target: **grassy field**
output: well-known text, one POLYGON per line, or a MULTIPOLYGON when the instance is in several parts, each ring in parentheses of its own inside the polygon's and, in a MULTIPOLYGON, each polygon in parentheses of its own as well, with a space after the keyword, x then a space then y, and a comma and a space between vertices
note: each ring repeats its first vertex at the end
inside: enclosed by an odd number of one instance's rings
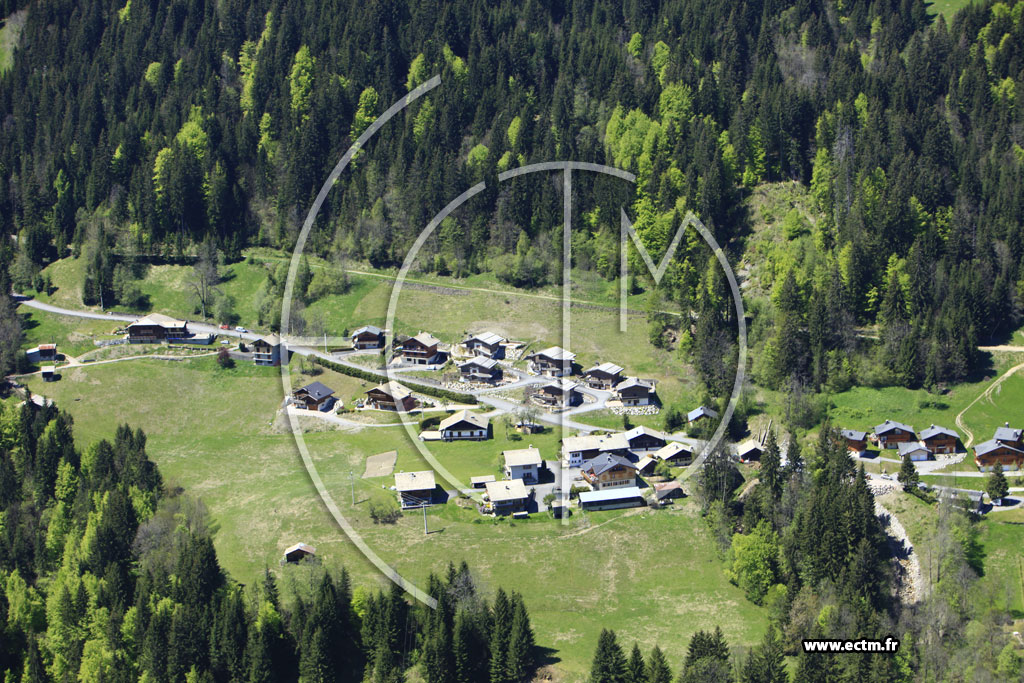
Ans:
POLYGON ((971 4, 976 0, 932 0, 928 5, 929 12, 934 15, 943 15, 948 23, 952 19, 956 12, 962 8, 971 4))
POLYGON ((111 339, 116 338, 111 333, 121 325, 115 321, 91 320, 68 316, 56 315, 35 310, 25 306, 19 307, 24 335, 22 348, 31 348, 43 343, 57 342, 59 353, 72 356, 77 356, 96 349, 94 341, 100 339, 111 339))
MULTIPOLYGON (((974 434, 975 443, 980 443, 993 437, 996 428, 1008 421, 1014 426, 1019 427, 1024 426, 1020 424, 1021 415, 1020 406, 1024 406, 1024 369, 1010 376, 994 389, 991 395, 975 403, 964 415, 964 421, 974 434)), ((1017 354, 1018 362, 1024 359, 1024 354, 1017 354)))
POLYGON ((0 75, 11 68, 13 60, 13 53, 20 41, 21 34, 27 14, 27 10, 20 10, 7 17, 3 26, 0 30, 0 75))
MULTIPOLYGON (((555 649, 556 665, 569 681, 583 677, 601 628, 610 623, 648 649, 658 641, 675 663, 682 659, 688 635, 698 628, 720 623, 732 645, 752 645, 761 637, 767 616, 722 576, 722 564, 692 502, 677 511, 609 512, 574 516, 567 527, 541 516, 528 522, 492 522, 453 504, 433 509, 427 519, 433 533, 424 537, 421 517, 409 514, 393 526, 375 526, 369 518, 367 500, 392 498, 390 478, 361 480, 366 456, 397 449, 397 470, 426 469, 401 428, 384 427, 347 431, 318 428, 304 435, 321 475, 346 515, 382 557, 418 583, 450 561, 468 560, 487 591, 501 585, 525 594, 540 645, 555 649), (357 505, 351 506, 350 491, 354 486, 357 505)), ((212 357, 179 362, 145 360, 71 369, 60 382, 45 385, 35 376, 28 381, 31 390, 51 397, 74 415, 79 446, 110 435, 120 421, 145 427, 149 450, 168 482, 182 486, 205 501, 219 529, 215 540, 222 565, 240 582, 251 583, 266 566, 285 574, 285 582, 298 575, 276 564, 282 548, 299 540, 315 545, 327 563, 347 565, 357 584, 379 584, 380 578, 331 521, 300 462, 292 438, 273 422, 283 395, 278 370, 242 364, 231 370, 220 369, 212 357)), ((443 444, 435 450, 442 461, 465 476, 494 470, 500 450, 534 444, 548 457, 555 451, 556 432, 509 441, 499 423, 491 442, 443 444)), ((348 393, 362 388, 326 374, 317 378, 348 393)))

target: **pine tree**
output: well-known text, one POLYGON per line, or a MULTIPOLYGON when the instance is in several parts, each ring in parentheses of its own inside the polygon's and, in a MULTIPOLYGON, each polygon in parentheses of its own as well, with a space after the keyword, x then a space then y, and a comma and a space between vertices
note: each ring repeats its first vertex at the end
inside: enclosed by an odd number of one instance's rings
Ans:
POLYGON ((509 683, 509 679, 507 667, 508 657, 508 650, 511 621, 513 617, 513 607, 503 589, 499 588, 496 593, 492 613, 492 627, 489 650, 490 654, 490 683, 509 683))
POLYGON ((597 645, 591 668, 589 683, 629 683, 626 657, 617 641, 614 631, 602 629, 597 645))
POLYGON ((997 462, 993 467, 991 474, 986 484, 986 490, 994 504, 999 504, 999 502, 1009 494, 1009 488, 1007 480, 1003 472, 1002 464, 997 462))
POLYGON ((635 641, 627 665, 627 679, 633 683, 647 683, 646 665, 641 651, 638 644, 635 641))
POLYGON ((917 485, 919 477, 916 467, 910 457, 909 452, 903 455, 901 467, 897 476, 898 480, 903 486, 905 490, 909 490, 914 489, 917 485))
POLYGON ((530 680, 534 667, 534 636, 522 596, 514 592, 512 596, 513 610, 513 617, 509 637, 508 653, 506 667, 508 678, 513 683, 523 683, 530 680))
POLYGON ((648 658, 646 670, 646 679, 647 683, 672 683, 672 672, 667 660, 662 650, 656 644, 648 658))
POLYGON ((761 460, 761 464, 759 477, 762 484, 770 494, 771 500, 777 501, 781 498, 782 482, 782 475, 780 469, 780 450, 773 430, 769 430, 761 460))

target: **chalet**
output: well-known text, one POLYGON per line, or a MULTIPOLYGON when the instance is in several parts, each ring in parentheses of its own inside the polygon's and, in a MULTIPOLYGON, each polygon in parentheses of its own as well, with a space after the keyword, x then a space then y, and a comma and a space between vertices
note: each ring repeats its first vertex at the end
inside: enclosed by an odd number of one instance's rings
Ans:
POLYGON ((470 354, 496 360, 501 359, 505 357, 505 348, 504 343, 508 340, 496 334, 488 332, 469 335, 462 343, 470 354))
POLYGON ((913 428, 907 425, 890 420, 886 420, 885 422, 875 427, 874 432, 878 440, 879 446, 884 449, 893 449, 897 448, 899 443, 903 443, 917 441, 916 433, 913 428))
POLYGON ((622 380, 622 376, 623 368, 613 363, 605 362, 587 369, 582 373, 585 383, 591 388, 603 390, 610 390, 622 380))
POLYGON ((628 449, 634 453, 642 453, 659 450, 666 445, 666 439, 664 434, 658 431, 645 426, 638 426, 622 434, 622 436, 628 444, 628 449))
POLYGON ((438 351, 439 340, 429 333, 421 332, 419 334, 404 341, 401 346, 401 355, 404 362, 412 364, 423 364, 428 365, 440 362, 440 355, 438 351))
POLYGON ((581 473, 587 482, 596 490, 626 486, 634 486, 636 482, 636 466, 624 457, 615 454, 605 453, 585 463, 581 469, 581 473))
POLYGON ((483 415, 469 412, 463 408, 440 422, 438 429, 443 441, 460 440, 486 440, 489 436, 489 419, 483 415))
POLYGON ((474 476, 470 478, 471 487, 475 489, 484 489, 487 483, 496 481, 495 475, 481 475, 479 476, 474 476))
POLYGON ((533 396, 534 400, 545 407, 554 408, 565 408, 577 405, 582 402, 582 395, 578 390, 578 384, 564 378, 558 378, 541 386, 533 396))
POLYGON ((737 447, 737 454, 741 462, 749 462, 755 460, 759 461, 763 453, 763 448, 759 443, 753 440, 748 440, 737 447))
POLYGON ((656 404, 657 400, 655 390, 656 380, 644 380, 634 377, 630 377, 616 385, 614 389, 616 396, 623 406, 643 406, 656 404))
POLYGON ((687 413, 687 419, 688 423, 693 424, 702 419, 714 419, 718 418, 718 412, 712 409, 704 406, 701 406, 687 413))
POLYGON ((487 497, 490 503, 490 510, 497 515, 515 514, 513 513, 525 511, 529 495, 522 479, 512 479, 505 481, 489 482, 485 485, 487 497))
POLYGON ((56 373, 56 367, 53 365, 46 365, 41 367, 41 375, 44 382, 52 382, 57 380, 58 376, 56 373))
POLYGON ((859 454, 866 452, 867 448, 867 433, 863 431, 852 430, 848 429, 844 429, 840 430, 841 437, 845 440, 847 451, 859 454))
POLYGON ((570 467, 579 467, 585 462, 594 458, 603 453, 628 453, 629 445, 622 433, 603 435, 586 435, 567 437, 562 440, 562 459, 570 467))
POLYGON ((997 428, 993 438, 999 441, 1015 448, 1020 448, 1024 447, 1024 430, 1011 428, 1008 422, 1004 422, 1004 426, 997 428))
POLYGON ((531 446, 524 449, 509 450, 503 451, 504 465, 504 474, 507 479, 521 479, 526 483, 531 484, 539 482, 539 471, 542 461, 539 449, 531 446))
POLYGON ((293 394, 296 401, 302 407, 308 410, 321 411, 327 411, 335 404, 334 391, 319 381, 315 381, 307 385, 294 390, 293 394))
POLYGON ((951 454, 956 452, 959 436, 956 431, 932 424, 921 432, 919 436, 921 441, 932 453, 939 454, 951 454))
POLYGON ((41 344, 36 347, 31 348, 26 351, 27 360, 32 363, 43 362, 48 362, 52 363, 56 361, 58 357, 57 352, 57 345, 54 343, 48 343, 46 344, 41 344))
POLYGON ((677 481, 667 481, 669 482, 656 483, 653 485, 654 491, 654 501, 661 505, 667 505, 673 500, 685 497, 681 484, 677 481))
POLYGON ((436 486, 434 471, 403 472, 395 474, 395 486, 400 504, 403 509, 416 508, 432 505, 434 493, 436 486))
POLYGON ((992 471, 995 464, 1000 463, 1004 470, 1018 470, 1024 467, 1024 451, 994 438, 975 446, 975 463, 982 472, 992 471))
POLYGON ((503 373, 502 369, 495 359, 482 356, 477 356, 456 364, 459 371, 461 380, 467 382, 496 383, 501 380, 503 373))
POLYGON ((390 381, 379 385, 366 392, 368 403, 372 406, 384 410, 400 410, 408 412, 418 405, 410 390, 397 382, 390 381))
POLYGON ((920 442, 916 441, 912 442, 901 442, 897 444, 898 452, 900 459, 909 456, 911 461, 926 461, 933 458, 933 453, 927 446, 920 442))
POLYGON ((671 466, 683 466, 688 465, 692 462, 693 456, 693 452, 691 447, 683 443, 677 442, 669 442, 651 455, 659 461, 665 462, 671 466))
POLYGON ((253 361, 255 365, 272 366, 279 366, 281 362, 281 350, 282 344, 279 336, 275 334, 270 335, 256 340, 253 344, 253 361))
POLYGON ((129 343, 158 343, 163 341, 184 339, 190 336, 186 321, 180 321, 162 314, 152 314, 130 323, 127 327, 129 343))
POLYGON ((373 325, 366 325, 355 330, 351 335, 351 341, 354 349, 379 349, 385 347, 385 334, 382 329, 373 325))
POLYGON ((300 542, 285 549, 283 556, 283 563, 297 563, 307 558, 315 558, 316 548, 302 542, 300 542))
POLYGON ((653 475, 659 461, 655 458, 651 456, 646 456, 635 462, 635 467, 638 473, 646 476, 653 475))
POLYGON ((644 506, 646 503, 638 487, 633 486, 595 491, 584 491, 579 494, 580 507, 584 510, 609 510, 644 506))
POLYGON ((528 365, 529 370, 535 374, 553 377, 560 377, 573 374, 573 363, 576 355, 556 345, 543 350, 527 355, 528 365))

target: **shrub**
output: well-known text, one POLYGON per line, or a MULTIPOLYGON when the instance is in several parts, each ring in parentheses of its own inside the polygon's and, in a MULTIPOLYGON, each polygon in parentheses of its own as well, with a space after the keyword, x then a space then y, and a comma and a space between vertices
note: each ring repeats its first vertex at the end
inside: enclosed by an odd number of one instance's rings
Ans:
POLYGON ((222 347, 218 352, 217 357, 218 364, 221 368, 228 369, 235 367, 235 360, 231 357, 227 348, 222 347))
POLYGON ((369 513, 375 524, 394 524, 402 515, 401 511, 395 503, 389 503, 378 501, 372 501, 369 506, 369 513))

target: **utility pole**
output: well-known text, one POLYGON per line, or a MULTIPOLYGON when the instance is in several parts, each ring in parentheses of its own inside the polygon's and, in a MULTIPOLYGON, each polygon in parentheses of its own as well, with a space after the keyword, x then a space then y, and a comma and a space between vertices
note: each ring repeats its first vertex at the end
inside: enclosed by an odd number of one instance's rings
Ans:
POLYGON ((427 506, 425 503, 420 506, 423 511, 424 532, 425 536, 429 535, 429 531, 428 531, 426 511, 427 506))
POLYGON ((352 470, 350 468, 350 479, 351 491, 352 505, 355 506, 354 483, 354 475, 352 470))

